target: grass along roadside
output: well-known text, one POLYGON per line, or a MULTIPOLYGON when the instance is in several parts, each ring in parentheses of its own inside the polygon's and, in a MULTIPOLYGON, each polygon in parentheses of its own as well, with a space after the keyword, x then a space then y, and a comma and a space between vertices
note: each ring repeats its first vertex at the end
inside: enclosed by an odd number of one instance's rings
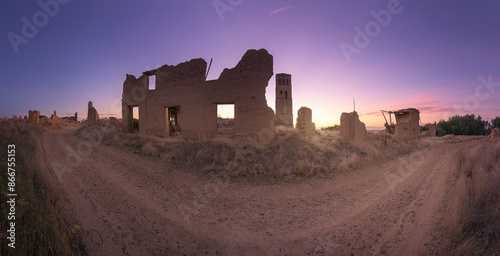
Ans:
POLYGON ((299 134, 294 130, 277 126, 275 138, 269 143, 264 145, 246 141, 239 141, 221 137, 205 141, 199 141, 164 138, 152 136, 142 136, 136 133, 130 134, 121 133, 119 124, 111 120, 100 120, 99 126, 89 127, 83 126, 76 131, 75 135, 88 140, 98 141, 105 145, 114 145, 154 159, 163 162, 167 169, 172 169, 208 175, 223 176, 234 181, 271 182, 291 182, 314 177, 328 176, 381 163, 429 147, 426 141, 418 140, 407 142, 401 142, 389 135, 382 133, 369 133, 367 140, 357 143, 342 140, 338 131, 320 131, 319 135, 309 139, 299 134))
POLYGON ((476 147, 465 147, 457 153, 457 169, 450 183, 449 199, 446 203, 444 211, 446 216, 443 220, 442 229, 444 240, 439 254, 456 255, 497 255, 500 250, 500 148, 500 138, 493 141, 484 138, 476 147))
MULTIPOLYGON (((79 231, 74 228, 77 223, 69 203, 64 194, 54 175, 41 166, 43 159, 41 139, 44 128, 38 127, 31 127, 20 121, 11 120, 0 122, 0 147, 2 151, 1 160, 2 166, 6 166, 7 160, 7 145, 12 144, 16 145, 16 191, 17 195, 16 202, 16 249, 8 247, 8 241, 3 236, 0 240, 0 255, 87 255, 79 231)), ((9 225, 7 221, 8 207, 4 207, 7 197, 7 169, 3 167, 0 171, 0 200, 2 204, 0 215, 0 227, 2 231, 7 230, 9 225)))

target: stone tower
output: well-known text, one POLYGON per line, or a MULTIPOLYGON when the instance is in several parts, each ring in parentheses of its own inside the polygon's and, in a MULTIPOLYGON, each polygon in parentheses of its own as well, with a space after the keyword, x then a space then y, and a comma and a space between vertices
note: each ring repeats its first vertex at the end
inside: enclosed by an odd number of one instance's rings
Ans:
POLYGON ((291 88, 292 86, 291 75, 289 74, 281 73, 276 75, 276 100, 275 104, 276 104, 275 108, 276 112, 276 125, 280 125, 289 126, 293 128, 293 113, 292 96, 292 92, 291 88))

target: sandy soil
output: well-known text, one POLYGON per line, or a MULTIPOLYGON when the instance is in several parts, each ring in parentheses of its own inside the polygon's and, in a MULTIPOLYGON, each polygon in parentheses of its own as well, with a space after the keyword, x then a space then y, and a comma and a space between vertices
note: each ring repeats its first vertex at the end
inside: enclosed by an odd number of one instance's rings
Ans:
POLYGON ((439 209, 446 198, 447 180, 455 168, 454 154, 459 148, 478 141, 452 145, 438 140, 429 149, 380 165, 328 178, 309 180, 300 184, 258 185, 229 183, 224 178, 204 177, 172 169, 159 159, 141 156, 116 147, 90 143, 73 136, 74 130, 45 132, 43 139, 45 165, 53 167, 77 213, 90 255, 203 255, 318 255, 425 255, 430 253, 439 240, 434 239, 432 231, 441 213, 439 209))

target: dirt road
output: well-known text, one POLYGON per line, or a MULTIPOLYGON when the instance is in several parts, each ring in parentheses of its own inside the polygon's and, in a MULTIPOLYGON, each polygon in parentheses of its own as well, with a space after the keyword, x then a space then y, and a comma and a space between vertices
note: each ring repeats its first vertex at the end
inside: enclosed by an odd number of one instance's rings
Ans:
POLYGON ((85 242, 91 255, 176 255, 180 254, 237 255, 333 255, 412 255, 427 254, 433 247, 432 228, 440 213, 439 209, 445 199, 446 181, 455 168, 454 153, 462 146, 438 142, 426 150, 380 165, 325 179, 312 179, 300 184, 258 185, 229 183, 224 178, 204 177, 172 169, 162 159, 137 155, 120 148, 88 142, 74 136, 72 129, 45 133, 43 138, 45 164, 53 168, 75 209, 83 228, 85 242))

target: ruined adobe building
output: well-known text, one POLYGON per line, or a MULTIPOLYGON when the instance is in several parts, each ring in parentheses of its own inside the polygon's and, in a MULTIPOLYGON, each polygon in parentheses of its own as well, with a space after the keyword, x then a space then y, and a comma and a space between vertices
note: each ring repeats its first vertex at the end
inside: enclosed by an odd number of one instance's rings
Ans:
POLYGON ((62 117, 61 120, 62 120, 69 123, 78 123, 78 112, 75 112, 74 116, 70 116, 62 117))
POLYGON ((342 113, 340 119, 340 133, 342 137, 346 140, 362 140, 366 139, 367 135, 366 127, 364 123, 359 120, 359 116, 356 111, 349 113, 342 113))
POLYGON ((386 121, 386 131, 391 134, 394 134, 398 140, 413 140, 419 138, 420 132, 420 127, 419 123, 420 119, 419 115, 420 111, 413 108, 403 109, 396 111, 383 111, 381 113, 389 113, 390 122, 388 123, 386 118, 384 114, 384 117, 386 121), (396 124, 393 124, 391 114, 394 114, 396 122, 396 124))
POLYGON ((218 135, 217 128, 217 104, 234 104, 234 137, 251 137, 260 140, 274 138, 274 112, 267 104, 265 95, 268 82, 273 74, 273 57, 264 49, 258 50, 248 50, 234 68, 230 69, 225 68, 217 80, 206 81, 207 62, 202 59, 195 59, 173 66, 165 65, 157 69, 145 72, 138 78, 128 74, 123 85, 122 106, 123 132, 133 132, 133 108, 138 106, 139 120, 139 132, 146 135, 169 136, 174 134, 186 138, 197 139, 212 138, 218 135), (149 90, 149 76, 156 76, 155 89, 149 90))
POLYGON ((296 128, 300 133, 305 135, 308 137, 310 137, 316 134, 316 128, 315 123, 312 122, 312 110, 309 108, 305 107, 301 107, 298 111, 296 123, 296 128))
POLYGON ((275 102, 276 116, 276 125, 281 125, 288 126, 293 128, 293 117, 292 94, 291 86, 292 84, 291 75, 289 74, 281 73, 276 75, 276 98, 275 102))

